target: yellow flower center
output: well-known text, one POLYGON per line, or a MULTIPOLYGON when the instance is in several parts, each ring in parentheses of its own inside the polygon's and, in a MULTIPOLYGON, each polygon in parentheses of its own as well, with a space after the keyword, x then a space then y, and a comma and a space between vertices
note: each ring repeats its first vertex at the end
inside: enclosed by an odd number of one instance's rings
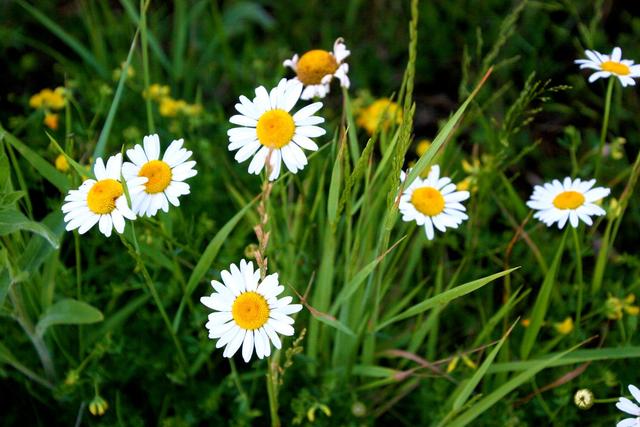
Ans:
POLYGON ((559 209, 575 209, 582 205, 585 200, 584 196, 580 192, 572 191, 564 191, 556 196, 552 202, 555 207, 559 209))
POLYGON ((123 188, 121 183, 113 179, 104 179, 95 183, 89 191, 87 198, 87 203, 90 210, 97 214, 110 214, 115 208, 115 202, 123 193, 123 188))
POLYGON ((144 164, 140 170, 139 176, 143 176, 148 178, 148 180, 145 184, 146 192, 150 194, 160 193, 166 189, 170 183, 172 178, 172 173, 168 164, 160 160, 153 160, 144 164))
POLYGON ((606 61, 601 64, 601 68, 603 71, 607 71, 617 75, 621 75, 624 76, 630 74, 630 68, 626 65, 618 62, 610 61, 606 61))
POLYGON ((444 196, 438 190, 432 187, 421 187, 414 191, 411 198, 411 202, 418 211, 428 216, 435 216, 439 214, 444 210, 445 204, 444 196))
POLYGON ((280 148, 290 143, 295 131, 295 122, 290 114, 280 109, 274 109, 266 112, 262 114, 257 123, 256 130, 259 141, 263 146, 270 148, 280 148))
POLYGON ((232 306, 232 317, 240 328, 247 330, 254 330, 259 328, 267 322, 270 312, 267 302, 264 297, 256 292, 250 291, 240 294, 235 300, 232 306))
POLYGON ((338 64, 335 58, 331 53, 324 50, 312 50, 305 53, 299 60, 296 67, 297 78, 305 85, 313 85, 320 84, 323 77, 327 75, 332 74, 337 70, 338 64))

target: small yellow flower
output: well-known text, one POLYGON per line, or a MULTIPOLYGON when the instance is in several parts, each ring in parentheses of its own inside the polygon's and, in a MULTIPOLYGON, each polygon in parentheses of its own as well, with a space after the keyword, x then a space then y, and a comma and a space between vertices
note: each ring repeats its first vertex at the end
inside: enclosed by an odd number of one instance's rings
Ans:
POLYGON ((417 155, 420 157, 429 149, 431 145, 431 141, 427 139, 423 139, 418 142, 415 150, 417 155))
POLYGON ((58 130, 59 115, 54 113, 45 113, 45 116, 43 122, 47 127, 53 130, 58 130))
POLYGON ((625 312, 629 315, 634 316, 638 316, 640 313, 640 307, 633 304, 636 298, 634 294, 629 294, 623 301, 619 298, 611 296, 610 295, 605 304, 605 311, 608 318, 612 320, 620 320, 625 312))
MULTIPOLYGON (((471 191, 472 188, 472 184, 474 184, 475 179, 472 176, 468 176, 456 184, 456 189, 459 191, 471 191)), ((475 185, 473 185, 473 187, 475 187, 475 185)))
POLYGON ((393 102, 387 98, 383 98, 378 100, 377 100, 367 107, 361 110, 356 121, 358 125, 365 129, 369 135, 373 135, 376 129, 380 126, 382 130, 387 130, 393 123, 398 124, 402 123, 402 111, 400 107, 397 103, 393 102))
POLYGON ((616 198, 612 198, 609 203, 608 215, 610 219, 614 219, 618 217, 622 214, 622 208, 619 202, 616 198))
POLYGON ((165 117, 175 117, 184 110, 185 106, 187 105, 185 101, 181 100, 176 100, 168 96, 161 99, 159 109, 160 114, 165 117))
POLYGON ((185 115, 193 117, 199 116, 203 111, 203 108, 201 104, 187 104, 184 108, 183 110, 185 115))
POLYGON ((527 319, 522 319, 521 322, 520 322, 523 327, 527 328, 529 327, 531 322, 530 319, 526 318, 527 319))
POLYGON ((31 107, 35 109, 42 108, 46 110, 59 110, 65 107, 66 102, 65 97, 65 89, 62 87, 58 87, 54 90, 46 88, 31 97, 29 103, 31 107))
POLYGON ((92 415, 97 416, 101 416, 105 414, 109 406, 107 402, 100 396, 96 395, 93 400, 89 404, 89 410, 92 415))
POLYGON ((453 372, 456 368, 460 359, 458 356, 454 356, 450 361, 447 366, 446 372, 449 373, 453 372))
MULTIPOLYGON (((123 70, 126 63, 127 62, 122 62, 119 68, 114 69, 112 75, 112 77, 114 81, 118 81, 120 79, 122 70, 123 70)), ((135 75, 135 70, 131 64, 130 64, 127 69, 127 77, 128 79, 132 79, 135 75)))
POLYGON ((55 161, 55 165, 56 169, 64 173, 68 172, 69 170, 69 164, 66 158, 63 154, 61 154, 56 157, 55 161))
POLYGON ((574 327, 574 323, 572 318, 571 317, 567 317, 563 322, 556 323, 555 322, 554 327, 559 334, 566 335, 570 334, 573 331, 574 327))
POLYGON ((148 89, 143 92, 143 97, 152 99, 151 100, 159 102, 164 98, 169 96, 170 90, 169 86, 168 86, 155 83, 150 85, 148 89))

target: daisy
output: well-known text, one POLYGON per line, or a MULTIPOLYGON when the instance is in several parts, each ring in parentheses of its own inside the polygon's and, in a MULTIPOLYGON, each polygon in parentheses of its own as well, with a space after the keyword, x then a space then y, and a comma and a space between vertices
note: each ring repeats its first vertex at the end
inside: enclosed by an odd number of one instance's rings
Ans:
POLYGON ((254 351, 259 359, 271 354, 270 342, 278 349, 282 348, 278 333, 289 337, 295 333, 291 325, 295 322, 289 315, 299 312, 303 307, 299 304, 291 304, 292 297, 288 296, 278 299, 277 297, 285 288, 278 283, 278 273, 268 275, 260 283, 260 269, 254 270, 252 261, 247 263, 243 258, 239 269, 235 264, 231 264, 229 271, 223 270, 221 276, 224 283, 212 280, 211 284, 215 291, 209 296, 201 297, 200 301, 215 312, 209 315, 206 325, 210 339, 217 339, 216 348, 226 347, 222 355, 230 359, 242 345, 242 357, 248 363, 254 351))
POLYGON ((125 162, 122 167, 122 173, 126 180, 136 177, 144 177, 148 179, 144 185, 144 190, 132 197, 132 208, 137 215, 155 216, 159 209, 168 212, 169 203, 175 206, 180 206, 179 197, 190 193, 190 186, 183 181, 196 175, 197 171, 192 169, 196 161, 187 161, 193 153, 182 147, 184 139, 175 140, 171 143, 160 161, 160 143, 158 134, 143 137, 143 145, 137 144, 131 149, 127 150, 127 155, 132 162, 125 162))
MULTIPOLYGON (((133 211, 129 208, 121 179, 122 154, 118 153, 108 159, 106 166, 101 158, 96 159, 94 170, 95 179, 86 179, 77 190, 71 190, 65 198, 65 203, 61 209, 65 214, 66 230, 70 231, 76 229, 82 235, 98 223, 100 232, 109 238, 113 227, 119 233, 123 233, 125 226, 125 218, 133 221, 136 217, 133 211)), ((129 194, 132 198, 142 191, 147 178, 143 177, 135 177, 125 181, 129 194)))
MULTIPOLYGON (((617 423, 616 427, 640 427, 640 407, 629 399, 624 397, 620 397, 618 402, 616 403, 616 407, 620 410, 626 413, 635 416, 632 418, 627 418, 617 423)), ((629 391, 637 402, 640 402, 640 391, 637 387, 633 385, 628 386, 629 391)))
POLYGON ((348 89, 350 85, 350 81, 347 75, 349 68, 348 64, 343 62, 350 54, 342 38, 338 38, 334 43, 333 52, 318 49, 309 51, 305 53, 299 58, 297 53, 290 59, 284 61, 283 66, 291 68, 296 73, 296 77, 292 80, 298 81, 306 86, 301 96, 304 101, 315 97, 324 98, 330 90, 330 82, 334 77, 339 79, 341 86, 348 89))
POLYGON ((591 216, 600 216, 605 215, 605 210, 593 203, 609 195, 610 189, 603 187, 592 188, 597 180, 582 181, 578 178, 574 180, 567 176, 562 183, 557 179, 542 186, 536 185, 527 206, 538 211, 533 215, 549 227, 558 221, 558 228, 562 230, 568 219, 572 227, 577 228, 580 219, 589 226, 593 223, 591 216))
MULTIPOLYGON (((403 192, 400 198, 399 209, 405 222, 415 221, 419 226, 424 225, 426 236, 431 241, 434 237, 434 227, 444 233, 447 228, 456 228, 469 217, 465 214, 465 208, 460 202, 468 199, 471 194, 467 191, 456 191, 456 186, 449 177, 440 177, 440 170, 438 165, 433 165, 426 179, 416 178, 403 192)), ((401 182, 407 177, 404 171, 401 175, 401 182)))
POLYGON ((252 101, 244 96, 239 97, 240 102, 234 106, 241 114, 230 117, 231 123, 241 126, 228 130, 229 142, 228 149, 232 151, 236 150, 235 159, 241 163, 253 156, 248 168, 249 173, 259 175, 269 157, 270 161, 270 171, 269 180, 274 180, 279 176, 282 160, 290 172, 294 173, 303 169, 307 162, 307 158, 301 148, 313 151, 318 150, 318 146, 309 138, 323 136, 327 132, 316 124, 324 123, 324 118, 312 115, 322 107, 322 102, 316 102, 306 106, 291 116, 290 111, 299 99, 303 86, 299 81, 282 79, 269 93, 262 85, 255 90, 256 97, 252 101))
POLYGON ((621 48, 615 47, 610 55, 601 54, 597 51, 585 50, 585 54, 590 59, 581 59, 573 61, 580 66, 581 70, 585 68, 596 70, 588 79, 589 83, 601 78, 607 78, 612 76, 616 76, 624 88, 629 85, 634 86, 635 84, 634 78, 640 77, 640 64, 634 66, 634 61, 621 59, 621 48))

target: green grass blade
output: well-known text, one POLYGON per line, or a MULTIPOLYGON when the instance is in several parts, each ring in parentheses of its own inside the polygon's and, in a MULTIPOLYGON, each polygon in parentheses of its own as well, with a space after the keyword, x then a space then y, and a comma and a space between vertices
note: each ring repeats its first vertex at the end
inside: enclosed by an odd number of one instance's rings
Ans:
POLYGON ((68 33, 59 25, 37 9, 26 2, 22 0, 17 0, 17 3, 29 13, 45 27, 59 38, 81 57, 103 78, 107 78, 108 74, 106 68, 98 62, 94 55, 84 46, 77 40, 68 33))
POLYGON ((18 210, 16 209, 0 209, 0 236, 4 236, 21 230, 30 231, 44 237, 56 250, 59 246, 59 240, 55 234, 44 224, 31 220, 18 210))
POLYGON ((484 286, 497 279, 506 275, 520 267, 515 267, 486 277, 469 282, 439 294, 413 306, 408 309, 403 313, 381 322, 375 330, 379 330, 395 322, 411 317, 428 310, 436 306, 446 304, 451 301, 474 291, 484 286))
MULTIPOLYGON (((565 244, 567 232, 565 232, 557 249, 552 263, 545 277, 535 302, 531 316, 531 325, 526 329, 521 346, 520 352, 523 359, 527 359, 534 345, 542 325, 548 309, 551 292, 556 280, 557 274, 565 244)), ((569 225, 567 225, 567 230, 569 229, 569 225)))

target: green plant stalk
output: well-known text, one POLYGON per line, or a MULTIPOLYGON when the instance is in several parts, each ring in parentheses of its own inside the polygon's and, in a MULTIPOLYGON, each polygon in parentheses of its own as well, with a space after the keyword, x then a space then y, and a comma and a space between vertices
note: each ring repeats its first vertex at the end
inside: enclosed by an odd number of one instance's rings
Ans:
POLYGON ((603 120, 598 150, 596 158, 595 171, 594 175, 597 180, 600 174, 601 162, 603 155, 604 148, 608 126, 610 111, 612 94, 615 78, 610 77, 607 89, 605 101, 605 107, 603 120))
MULTIPOLYGON (((76 297, 78 301, 82 301, 82 277, 81 262, 80 241, 78 233, 73 233, 74 237, 75 254, 76 272, 76 297)), ((84 350, 82 329, 82 325, 78 325, 78 345, 79 359, 83 359, 84 350)))
POLYGON ((577 328, 580 328, 581 317, 583 302, 583 290, 584 286, 583 281, 583 268, 581 250, 580 240, 578 235, 577 228, 571 227, 573 236, 575 253, 576 271, 576 279, 578 286, 578 297, 576 313, 576 320, 575 324, 577 328))
POLYGON ((271 423, 271 427, 281 427, 281 422, 278 413, 278 364, 280 356, 280 351, 276 351, 272 356, 268 358, 268 371, 266 379, 271 423))
POLYGON ((148 49, 147 30, 146 7, 144 0, 140 0, 140 20, 141 42, 143 66, 144 88, 147 95, 146 100, 145 98, 148 130, 151 134, 155 133, 155 127, 153 118, 151 98, 149 96, 149 87, 150 83, 149 72, 149 64, 148 49))
POLYGON ((152 296, 177 350, 178 354, 178 358, 181 365, 185 370, 185 373, 188 365, 186 357, 181 344, 176 334, 173 329, 171 322, 165 310, 156 288, 141 257, 140 250, 137 241, 134 225, 130 224, 132 232, 134 247, 132 247, 121 235, 120 237, 122 242, 128 249, 128 251, 140 269, 145 283, 152 296))

